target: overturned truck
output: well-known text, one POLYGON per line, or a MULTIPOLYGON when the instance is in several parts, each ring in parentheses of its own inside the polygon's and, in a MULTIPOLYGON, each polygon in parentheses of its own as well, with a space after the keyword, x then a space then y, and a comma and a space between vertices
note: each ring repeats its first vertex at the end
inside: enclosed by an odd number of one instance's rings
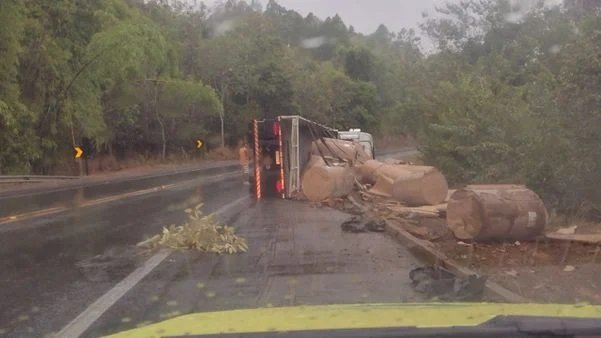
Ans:
POLYGON ((370 150, 358 140, 348 140, 337 130, 299 116, 280 116, 272 119, 254 120, 248 136, 254 157, 250 170, 250 192, 258 198, 269 196, 306 199, 316 202, 346 196, 359 184, 372 186, 371 192, 390 196, 408 205, 432 205, 443 202, 447 195, 447 183, 443 175, 433 167, 405 165, 389 165, 373 160, 373 143, 370 150))
MULTIPOLYGON (((330 172, 327 168, 339 166, 344 163, 347 168, 351 162, 367 159, 363 146, 356 142, 340 140, 338 130, 326 126, 299 116, 280 116, 274 119, 254 120, 251 125, 248 137, 254 160, 251 164, 250 173, 250 192, 259 199, 265 196, 275 196, 285 198, 299 198, 304 196, 302 192, 302 182, 303 176, 310 166, 319 163, 326 167, 323 171, 330 172)), ((326 181, 316 184, 327 186, 327 176, 326 181)))

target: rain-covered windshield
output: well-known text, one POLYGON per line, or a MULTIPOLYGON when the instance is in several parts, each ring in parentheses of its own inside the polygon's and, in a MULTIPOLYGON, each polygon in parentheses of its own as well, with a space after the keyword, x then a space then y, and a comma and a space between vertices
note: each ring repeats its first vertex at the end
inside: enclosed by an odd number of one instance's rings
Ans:
POLYGON ((476 325, 497 315, 589 316, 599 310, 560 306, 601 302, 601 1, 589 0, 462 0, 377 1, 357 0, 88 0, 0 0, 0 337, 92 337, 123 333, 130 336, 342 328, 419 326, 419 318, 462 319, 464 325, 476 325), (404 304, 436 302, 519 304, 450 315, 444 312, 414 312, 404 304), (356 304, 370 304, 364 316, 356 314, 356 304), (354 319, 338 323, 336 310, 354 319), (397 307, 376 308, 383 302, 397 307))

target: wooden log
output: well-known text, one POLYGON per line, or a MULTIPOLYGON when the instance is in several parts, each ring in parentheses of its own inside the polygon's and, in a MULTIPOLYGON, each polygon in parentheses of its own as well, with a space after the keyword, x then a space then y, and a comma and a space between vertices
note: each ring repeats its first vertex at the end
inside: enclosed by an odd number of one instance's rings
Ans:
POLYGON ((350 168, 339 166, 327 166, 323 160, 318 156, 312 156, 303 175, 301 185, 304 195, 310 200, 316 202, 322 201, 326 199, 346 196, 353 190, 355 178, 350 168))
POLYGON ((447 195, 448 187, 446 179, 436 168, 428 166, 396 165, 392 167, 398 167, 398 175, 395 179, 392 190, 392 196, 396 199, 405 203, 410 206, 431 205, 443 203, 447 195))
POLYGON ((375 185, 378 174, 377 176, 377 170, 385 164, 385 163, 375 160, 367 160, 360 165, 356 167, 356 171, 358 175, 358 180, 363 184, 368 184, 375 185))
POLYGON ((541 199, 533 192, 524 186, 516 185, 471 185, 456 191, 449 199, 447 209, 447 224, 456 237, 463 240, 474 240, 478 241, 493 240, 522 240, 534 238, 543 232, 547 222, 547 211, 541 199))
POLYGON ((370 156, 366 154, 361 145, 355 142, 330 138, 322 138, 313 142, 311 151, 312 155, 321 156, 327 159, 332 159, 335 161, 343 161, 351 164, 362 163, 370 158, 370 156))
POLYGON ((378 176, 374 185, 369 191, 370 192, 377 195, 385 197, 391 197, 392 195, 392 190, 393 182, 391 178, 384 176, 378 176))
POLYGON ((431 205, 442 203, 447 198, 448 186, 446 179, 436 168, 428 166, 400 165, 390 165, 374 160, 369 160, 356 167, 356 171, 360 182, 364 184, 375 184, 374 189, 374 193, 385 196, 388 195, 405 204, 410 206, 431 205))

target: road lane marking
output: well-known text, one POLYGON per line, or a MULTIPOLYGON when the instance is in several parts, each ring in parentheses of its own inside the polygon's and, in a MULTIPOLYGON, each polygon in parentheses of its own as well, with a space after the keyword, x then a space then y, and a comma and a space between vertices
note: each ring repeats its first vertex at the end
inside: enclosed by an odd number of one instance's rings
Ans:
POLYGON ((169 250, 163 249, 151 257, 141 266, 121 281, 105 294, 99 298, 84 311, 62 329, 57 335, 57 337, 78 337, 95 321, 107 310, 147 275, 166 258, 171 254, 169 250))
MULTIPOLYGON (((109 196, 87 201, 77 205, 73 208, 63 207, 56 207, 38 210, 31 212, 20 214, 3 217, 0 217, 0 225, 2 225, 33 218, 51 215, 75 209, 98 205, 123 199, 171 189, 189 185, 190 181, 194 181, 195 179, 178 183, 163 185, 136 191, 125 193, 119 195, 109 196)), ((210 176, 206 177, 202 183, 216 179, 224 179, 229 177, 233 177, 240 174, 237 172, 230 173, 210 176)))
MULTIPOLYGON (((57 335, 57 337, 66 338, 75 338, 80 336, 113 305, 121 298, 170 255, 171 251, 163 249, 151 257, 124 279, 90 305, 80 314, 63 328, 57 335)), ((213 213, 217 215, 225 212, 239 204, 244 202, 250 198, 247 195, 225 205, 218 209, 213 213)))
POLYGON ((52 207, 54 208, 49 208, 35 211, 27 213, 13 215, 4 217, 0 217, 0 225, 2 224, 9 223, 26 219, 34 217, 44 216, 48 214, 56 213, 68 210, 67 208, 61 207, 52 207))

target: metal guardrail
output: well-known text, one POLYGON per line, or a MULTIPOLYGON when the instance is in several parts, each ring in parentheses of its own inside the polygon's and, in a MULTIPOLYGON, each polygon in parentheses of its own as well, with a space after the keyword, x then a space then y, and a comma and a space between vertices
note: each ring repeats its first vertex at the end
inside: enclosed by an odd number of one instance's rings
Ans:
POLYGON ((0 183, 35 182, 53 180, 64 180, 79 179, 79 176, 61 176, 39 175, 0 175, 0 183))

